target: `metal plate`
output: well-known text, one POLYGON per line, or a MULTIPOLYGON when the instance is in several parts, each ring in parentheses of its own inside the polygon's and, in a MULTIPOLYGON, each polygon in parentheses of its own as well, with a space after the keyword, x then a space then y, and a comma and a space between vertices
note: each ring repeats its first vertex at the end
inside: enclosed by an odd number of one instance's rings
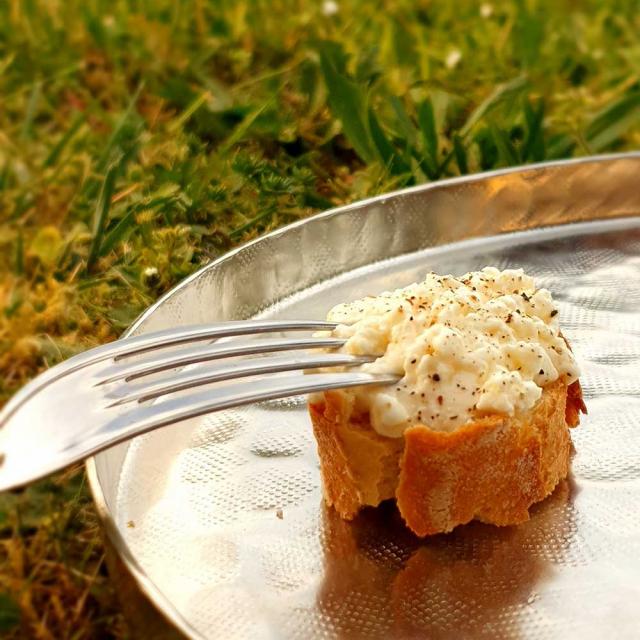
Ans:
POLYGON ((625 156, 550 165, 457 180, 394 194, 325 214, 261 239, 202 270, 150 310, 134 328, 139 332, 193 322, 244 317, 321 318, 334 303, 414 282, 429 270, 458 274, 487 265, 523 268, 558 299, 562 325, 583 368, 582 382, 590 414, 574 432, 573 473, 548 499, 534 508, 529 523, 507 529, 472 523, 451 533, 420 540, 407 532, 392 504, 367 511, 348 524, 322 505, 318 463, 304 398, 272 402, 215 414, 143 436, 98 456, 89 466, 92 487, 111 537, 144 591, 184 634, 197 638, 601 638, 636 638, 640 627, 640 379, 640 222, 639 157, 625 156))

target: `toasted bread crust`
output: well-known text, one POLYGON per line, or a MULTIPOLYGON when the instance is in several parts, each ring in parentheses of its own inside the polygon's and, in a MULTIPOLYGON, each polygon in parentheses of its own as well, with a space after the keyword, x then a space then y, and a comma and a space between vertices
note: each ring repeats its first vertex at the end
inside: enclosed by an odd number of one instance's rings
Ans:
POLYGON ((309 405, 320 458, 325 498, 344 519, 352 519, 362 506, 375 506, 385 499, 396 497, 398 507, 408 527, 419 536, 449 531, 458 525, 475 519, 498 525, 516 524, 527 520, 529 507, 547 496, 568 473, 570 448, 569 426, 575 426, 584 407, 579 385, 556 382, 543 389, 542 397, 530 411, 518 417, 485 416, 450 433, 434 431, 423 425, 410 426, 401 438, 384 438, 373 430, 366 415, 352 415, 352 408, 340 393, 326 392, 323 402, 309 405))

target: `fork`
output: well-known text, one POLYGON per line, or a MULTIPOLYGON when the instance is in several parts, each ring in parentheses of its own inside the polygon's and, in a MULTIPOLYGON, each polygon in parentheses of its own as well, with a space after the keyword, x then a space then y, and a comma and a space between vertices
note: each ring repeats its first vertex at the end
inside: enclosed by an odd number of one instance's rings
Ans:
POLYGON ((250 403, 346 387, 395 383, 399 377, 391 374, 373 374, 360 371, 304 373, 308 369, 357 366, 375 360, 376 355, 356 355, 334 352, 289 353, 305 349, 337 349, 347 340, 333 336, 275 337, 255 339, 256 335, 278 332, 332 330, 338 323, 322 321, 253 321, 249 320, 183 327, 126 338, 83 352, 51 368, 23 387, 0 412, 0 491, 22 486, 118 443, 154 429, 208 413, 250 403), (194 392, 176 394, 210 384, 234 380, 241 381, 194 392), (294 372, 282 377, 272 374, 294 372))

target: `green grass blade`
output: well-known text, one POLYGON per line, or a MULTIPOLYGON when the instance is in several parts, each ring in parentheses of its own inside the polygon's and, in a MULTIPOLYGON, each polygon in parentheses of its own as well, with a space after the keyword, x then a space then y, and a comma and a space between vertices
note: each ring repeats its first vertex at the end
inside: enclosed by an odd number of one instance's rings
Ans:
POLYGON ((391 175, 401 175, 409 172, 409 167, 396 151, 391 143, 386 136, 373 110, 369 108, 369 129, 371 134, 371 138, 376 146, 379 156, 391 175))
POLYGON ((521 155, 523 161, 542 161, 545 157, 545 142, 543 132, 544 104, 541 98, 533 108, 529 100, 524 100, 524 112, 527 130, 525 140, 522 148, 521 155))
POLYGON ((263 104, 255 108, 246 115, 243 119, 233 130, 226 140, 220 145, 219 150, 220 154, 225 154, 247 134, 258 117, 272 104, 271 99, 263 104))
POLYGON ((536 62, 541 56, 540 51, 545 35, 545 23, 540 6, 536 7, 531 11, 528 0, 516 0, 514 3, 516 11, 516 20, 515 27, 512 34, 513 48, 523 67, 528 69, 534 66, 536 62))
POLYGON ((477 147, 479 154, 479 162, 481 170, 488 170, 497 166, 499 157, 498 156, 498 151, 492 134, 490 128, 485 126, 479 129, 477 133, 474 136, 474 141, 477 147))
POLYGON ((434 109, 430 98, 428 98, 417 105, 417 117, 423 144, 423 148, 427 159, 427 166, 431 168, 429 178, 434 179, 438 177, 436 168, 437 164, 439 142, 438 137, 434 109))
POLYGON ((99 255, 103 256, 107 254, 125 237, 128 232, 132 231, 135 227, 135 211, 132 209, 126 213, 110 231, 106 235, 99 249, 99 255))
POLYGON ((626 94, 597 113, 585 129, 585 138, 591 150, 598 152, 610 146, 632 129, 640 132, 640 91, 635 90, 626 94))
POLYGON ((460 136, 466 137, 474 127, 477 124, 500 106, 511 102, 524 91, 528 84, 527 80, 524 76, 520 76, 508 82, 497 87, 471 114, 459 132, 460 136))
POLYGON ((242 237, 242 235, 251 230, 259 223, 273 216, 276 210, 275 206, 265 207, 264 210, 242 225, 234 229, 230 232, 230 236, 232 239, 237 240, 242 237))
POLYGON ((321 68, 328 90, 328 102, 332 112, 342 123, 343 132, 357 153, 364 162, 371 163, 380 160, 370 136, 367 124, 368 106, 368 96, 365 88, 357 84, 339 71, 339 64, 332 48, 323 43, 320 49, 320 60, 321 68))
POLYGON ((135 107, 144 86, 144 81, 141 81, 137 88, 117 122, 111 134, 108 139, 106 144, 95 165, 95 170, 98 174, 103 172, 110 160, 112 152, 117 145, 120 137, 129 118, 135 107))
POLYGON ((570 156, 577 144, 575 139, 568 134, 558 134, 553 136, 548 140, 547 145, 546 158, 551 159, 561 159, 570 156))
POLYGON ((498 164, 505 167, 517 165, 521 163, 521 159, 518 151, 511 141, 507 132, 495 125, 491 125, 490 129, 498 154, 498 164))
POLYGON ((41 95, 42 89, 42 85, 41 81, 36 81, 33 85, 28 102, 25 115, 22 126, 20 137, 23 140, 27 140, 33 138, 33 123, 37 108, 41 95))
POLYGON ((405 142, 407 146, 414 146, 416 143, 417 133, 414 125, 407 113, 402 101, 396 96, 392 95, 387 98, 395 116, 396 132, 405 142))
POLYGON ((67 131, 63 134, 61 138, 53 147, 43 162, 43 167, 50 167, 55 164, 62 153, 85 121, 86 117, 84 113, 78 113, 67 131))
POLYGON ((386 166, 390 166, 393 162, 395 154, 393 147, 387 138, 379 123, 378 119, 373 111, 370 107, 368 110, 368 127, 371 139, 376 147, 378 154, 382 161, 386 166))
POLYGON ((187 121, 191 118, 196 111, 205 104, 210 97, 209 91, 204 91, 192 101, 192 103, 168 126, 168 130, 173 133, 182 128, 187 121))
POLYGON ((91 36, 96 45, 103 48, 107 46, 108 42, 108 38, 107 31, 104 25, 104 21, 101 12, 92 11, 89 6, 82 7, 81 11, 84 21, 86 30, 91 36))
POLYGON ((469 173, 469 169, 467 157, 467 152, 462 140, 459 135, 453 135, 453 151, 460 174, 464 175, 469 173))
POLYGON ((100 250, 103 239, 112 199, 115 186, 115 180, 118 169, 118 165, 114 163, 109 168, 105 176, 103 183, 96 205, 93 223, 93 235, 87 260, 87 271, 91 270, 100 254, 100 250))

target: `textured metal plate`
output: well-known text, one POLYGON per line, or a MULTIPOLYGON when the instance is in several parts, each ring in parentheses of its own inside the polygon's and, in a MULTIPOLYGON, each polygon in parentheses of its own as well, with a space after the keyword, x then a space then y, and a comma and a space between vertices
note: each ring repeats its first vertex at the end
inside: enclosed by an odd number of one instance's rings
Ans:
POLYGON ((558 299, 562 325, 583 368, 582 382, 589 414, 574 432, 573 475, 532 512, 532 520, 518 527, 497 528, 476 523, 421 541, 405 530, 393 505, 368 510, 348 524, 322 505, 318 461, 303 397, 218 413, 140 437, 99 457, 92 472, 94 489, 100 483, 112 533, 144 589, 188 636, 210 638, 634 638, 640 633, 640 333, 640 217, 618 218, 640 212, 635 183, 640 160, 628 158, 533 169, 447 184, 438 189, 418 190, 322 217, 254 245, 198 275, 151 312, 137 330, 227 317, 320 318, 335 303, 413 282, 429 270, 458 274, 485 266, 522 267, 558 299), (612 216, 618 219, 536 229, 541 225, 612 216), (516 229, 529 230, 503 235, 451 241, 516 229))

